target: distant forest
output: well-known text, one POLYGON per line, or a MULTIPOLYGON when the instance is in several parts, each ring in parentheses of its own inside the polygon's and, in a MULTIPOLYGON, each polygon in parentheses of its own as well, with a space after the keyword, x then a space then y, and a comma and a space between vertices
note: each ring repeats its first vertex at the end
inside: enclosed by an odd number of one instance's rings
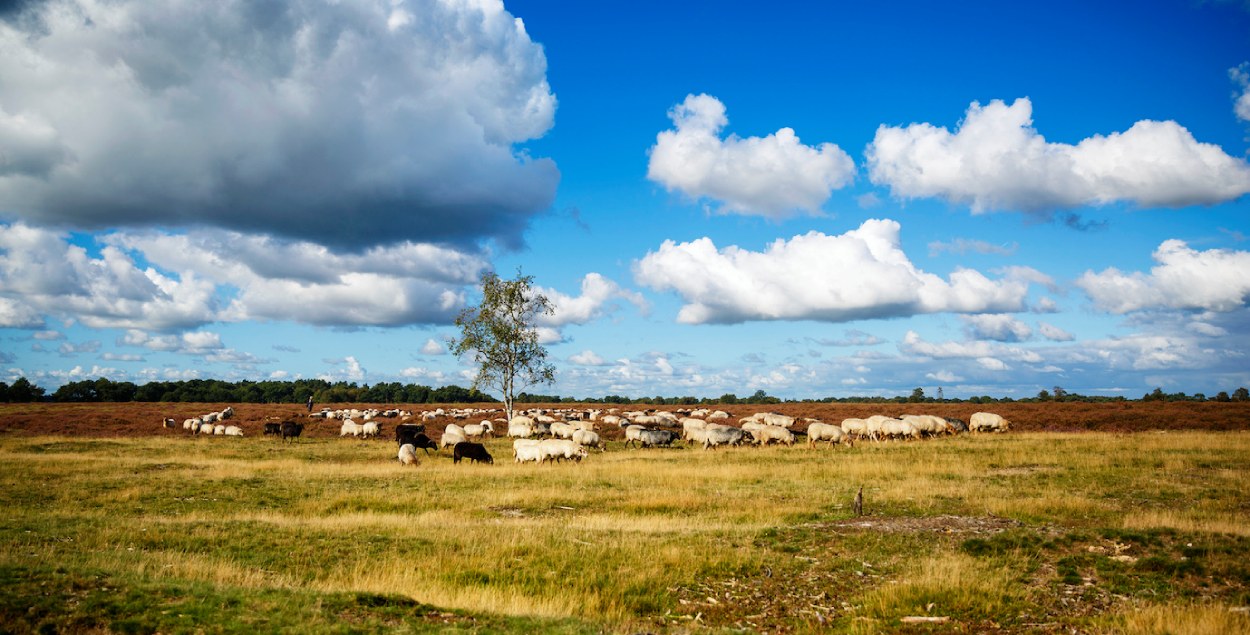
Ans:
MULTIPOLYGON (((436 388, 417 384, 385 383, 361 386, 354 382, 330 382, 318 379, 305 379, 289 381, 231 382, 211 379, 145 383, 117 382, 104 378, 67 383, 49 395, 46 390, 21 377, 11 385, 0 381, 0 403, 45 401, 58 402, 181 402, 216 403, 305 403, 311 395, 315 404, 353 403, 434 404, 496 402, 496 398, 476 390, 453 385, 436 388)), ((1085 396, 1069 392, 1056 385, 1052 391, 1042 390, 1034 397, 1020 398, 981 396, 946 399, 938 387, 936 397, 926 395, 921 387, 908 394, 893 397, 873 396, 832 397, 786 401, 820 403, 981 403, 1058 401, 1063 402, 1112 402, 1129 401, 1126 397, 1085 396)), ((783 401, 760 390, 745 398, 729 393, 716 398, 685 396, 628 397, 611 394, 600 398, 521 393, 516 400, 521 403, 594 403, 672 405, 753 404, 775 404, 783 401)), ((1250 401, 1250 391, 1241 386, 1230 393, 1222 391, 1209 398, 1206 394, 1165 393, 1159 388, 1142 396, 1141 401, 1250 401)))

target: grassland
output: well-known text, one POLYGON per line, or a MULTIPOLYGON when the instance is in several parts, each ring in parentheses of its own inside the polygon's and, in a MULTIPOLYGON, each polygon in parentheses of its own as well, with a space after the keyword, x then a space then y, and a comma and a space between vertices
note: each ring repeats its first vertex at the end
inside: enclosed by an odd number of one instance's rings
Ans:
POLYGON ((393 461, 394 443, 317 437, 286 446, 270 438, 194 438, 177 435, 104 437, 0 434, 0 631, 11 632, 639 632, 761 632, 1250 633, 1250 432, 1175 431, 1135 434, 1029 432, 862 445, 855 447, 625 450, 615 441, 580 465, 514 466, 505 439, 488 443, 498 465, 453 465, 446 453, 405 469, 393 461), (863 484, 866 516, 853 517, 849 500, 863 484), (905 623, 908 617, 948 618, 938 623, 905 623))

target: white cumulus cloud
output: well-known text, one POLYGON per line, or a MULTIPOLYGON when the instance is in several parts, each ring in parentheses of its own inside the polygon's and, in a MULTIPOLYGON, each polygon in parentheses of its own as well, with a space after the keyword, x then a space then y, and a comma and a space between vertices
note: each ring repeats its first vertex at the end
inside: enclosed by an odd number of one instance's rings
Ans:
POLYGON ((420 348, 420 352, 424 355, 441 355, 447 352, 446 346, 442 343, 430 337, 420 348))
POLYGON ((586 350, 570 356, 568 359, 571 363, 586 366, 600 366, 605 364, 605 361, 602 357, 590 350, 586 350))
POLYGON ((1143 207, 1213 204, 1232 200, 1250 191, 1250 166, 1242 159, 1231 157, 1216 145, 1197 142, 1187 129, 1172 121, 1141 120, 1125 131, 1090 137, 1074 145, 1048 142, 1033 127, 1031 101, 1022 97, 1009 105, 997 99, 985 106, 973 102, 956 132, 923 122, 901 127, 881 125, 866 151, 870 180, 889 187, 895 196, 903 198, 938 197, 953 203, 970 205, 974 213, 1004 209, 1040 212, 1126 200, 1143 207))
POLYGON ((974 339, 981 339, 1005 342, 1017 342, 1029 339, 1032 334, 1032 330, 1029 326, 1010 315, 1004 314, 982 314, 961 316, 969 335, 974 339))
POLYGON ((1234 111, 1238 119, 1250 123, 1250 61, 1228 70, 1230 78, 1237 86, 1238 90, 1234 95, 1234 111))
POLYGON ((18 4, 16 17, 0 23, 0 203, 25 220, 89 228, 158 224, 162 227, 208 225, 293 237, 353 248, 413 239, 466 242, 489 236, 516 244, 532 216, 550 207, 560 175, 552 160, 530 158, 514 145, 541 136, 553 125, 556 99, 547 82, 545 52, 498 0, 359 0, 352 2, 173 2, 52 0, 18 4))
POLYGON ((1219 249, 1200 251, 1190 248, 1186 242, 1174 239, 1164 241, 1152 255, 1157 264, 1149 273, 1137 272, 1126 273, 1112 267, 1098 273, 1086 271, 1075 284, 1086 293, 1099 309, 1119 314, 1152 309, 1204 310, 1225 312, 1244 307, 1250 297, 1250 252, 1219 249))
POLYGON ((1039 322, 1038 327, 1039 333, 1048 340, 1060 342, 1072 341, 1075 339, 1074 335, 1063 329, 1046 322, 1039 322))
POLYGON ((1027 291, 1033 281, 1049 279, 1029 268, 1015 268, 996 281, 972 269, 955 269, 947 280, 916 268, 900 246, 900 225, 896 221, 871 219, 845 234, 832 236, 815 231, 772 243, 761 253, 730 246, 719 250, 709 237, 679 244, 669 240, 634 264, 637 282, 657 290, 675 290, 686 302, 678 314, 679 323, 735 323, 753 320, 818 320, 836 322, 942 312, 971 313, 1020 311, 1024 308, 1027 291))
POLYGON ((780 217, 796 212, 817 213, 832 191, 851 183, 856 167, 849 155, 834 144, 824 143, 814 147, 803 145, 792 129, 787 127, 767 136, 742 138, 732 135, 722 139, 719 134, 728 122, 725 106, 713 96, 692 94, 668 113, 675 128, 658 133, 656 143, 650 150, 648 178, 672 191, 676 190, 694 199, 707 198, 719 202, 721 212, 780 217))
POLYGON ((282 320, 318 325, 396 325, 448 322, 464 304, 464 285, 472 284, 487 265, 483 258, 447 247, 408 242, 372 248, 359 254, 336 251, 315 243, 217 230, 194 230, 180 235, 152 231, 118 232, 99 237, 100 256, 94 257, 64 234, 19 223, 0 226, 0 325, 42 328, 44 314, 78 319, 88 326, 164 330, 194 328, 217 321, 282 320))

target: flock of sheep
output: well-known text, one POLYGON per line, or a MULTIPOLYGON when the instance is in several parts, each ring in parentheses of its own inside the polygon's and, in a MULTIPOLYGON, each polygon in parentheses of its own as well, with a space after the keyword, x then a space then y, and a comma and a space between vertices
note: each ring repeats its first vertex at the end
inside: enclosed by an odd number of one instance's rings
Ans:
MULTIPOLYGON (((417 450, 436 451, 452 447, 453 461, 494 462, 481 440, 496 436, 496 426, 506 427, 506 436, 513 439, 513 455, 515 462, 581 461, 591 448, 606 449, 598 430, 600 425, 622 429, 625 447, 649 447, 668 446, 679 440, 711 450, 721 446, 794 444, 799 437, 806 437, 809 446, 822 442, 852 446, 856 440, 916 439, 967 432, 1006 432, 1011 423, 997 414, 977 412, 967 422, 930 415, 905 415, 898 418, 876 415, 865 418, 845 418, 839 425, 808 418, 801 419, 775 413, 758 413, 740 419, 731 426, 729 412, 705 409, 669 411, 619 411, 615 409, 533 409, 519 413, 508 420, 483 418, 499 414, 498 409, 438 409, 418 414, 423 422, 445 417, 460 420, 477 419, 479 423, 448 423, 437 443, 425 434, 425 423, 409 423, 414 413, 401 410, 325 409, 308 417, 342 420, 339 437, 350 436, 363 439, 378 437, 383 429, 377 418, 402 418, 395 428, 395 438, 400 448, 396 457, 402 465, 419 465, 417 450)), ((182 427, 196 434, 243 436, 242 428, 218 423, 233 416, 232 407, 225 410, 185 420, 182 427)), ((279 424, 266 424, 266 434, 282 434, 283 438, 298 437, 299 429, 289 434, 285 426, 303 425, 284 422, 280 431, 279 424)), ((166 418, 165 427, 174 427, 174 421, 166 418)))
MULTIPOLYGON (((219 412, 213 412, 197 417, 185 419, 182 428, 198 435, 211 435, 240 437, 244 436, 242 428, 236 425, 227 425, 222 422, 233 417, 234 411, 232 407, 228 407, 219 412)), ((167 417, 164 421, 164 428, 176 428, 176 420, 167 417)))

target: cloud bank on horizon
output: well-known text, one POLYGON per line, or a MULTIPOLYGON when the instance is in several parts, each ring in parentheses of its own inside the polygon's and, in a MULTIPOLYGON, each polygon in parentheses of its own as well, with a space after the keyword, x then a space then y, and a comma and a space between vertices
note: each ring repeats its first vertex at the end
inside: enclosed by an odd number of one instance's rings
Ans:
MULTIPOLYGON (((47 0, 0 6, 0 325, 2 374, 58 384, 101 375, 137 381, 206 377, 459 382, 472 375, 444 345, 483 272, 525 266, 557 308, 538 327, 562 367, 556 391, 587 396, 774 391, 784 396, 887 392, 926 382, 943 383, 949 395, 1028 391, 1063 383, 1106 394, 1144 393, 1143 384, 1192 387, 1250 383, 1250 369, 1238 354, 1250 347, 1250 251, 1245 250, 1250 67, 1244 56, 1176 72, 1215 78, 1212 89, 1186 96, 1200 116, 1172 114, 1176 100, 1076 120, 1068 100, 1086 100, 1076 79, 1067 93, 1033 68, 1001 84, 972 79, 923 100, 875 101, 891 72, 864 83, 834 61, 866 43, 820 39, 828 54, 805 57, 787 47, 813 44, 798 35, 759 49, 763 74, 724 77, 715 61, 686 55, 682 69, 652 66, 641 83, 630 79, 647 55, 632 48, 596 49, 573 19, 547 7, 492 0, 362 0, 279 4, 47 0), (757 88, 792 66, 815 96, 757 88), (1100 213, 1105 232, 1077 232, 1046 221, 1100 213), (572 72, 583 57, 595 73, 572 72)), ((696 42, 713 36, 682 7, 669 16, 696 42)), ((931 53, 956 69, 967 60, 938 48, 931 53)))

